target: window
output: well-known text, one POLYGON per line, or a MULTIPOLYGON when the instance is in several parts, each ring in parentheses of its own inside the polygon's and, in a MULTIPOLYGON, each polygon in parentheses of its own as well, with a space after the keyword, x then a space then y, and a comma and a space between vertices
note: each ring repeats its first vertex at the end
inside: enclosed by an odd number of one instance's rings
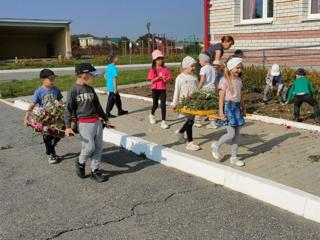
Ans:
POLYGON ((241 21, 242 23, 246 23, 271 22, 273 17, 273 0, 242 0, 241 3, 241 21))
POLYGON ((309 10, 310 17, 320 17, 320 0, 309 0, 310 2, 309 7, 310 5, 309 10))

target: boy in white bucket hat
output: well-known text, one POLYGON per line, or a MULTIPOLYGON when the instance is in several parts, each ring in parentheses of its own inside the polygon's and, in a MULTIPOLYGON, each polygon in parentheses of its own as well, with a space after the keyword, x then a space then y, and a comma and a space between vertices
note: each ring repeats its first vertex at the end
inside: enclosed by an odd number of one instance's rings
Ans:
POLYGON ((263 99, 263 103, 267 103, 269 99, 268 96, 272 90, 276 87, 277 87, 277 94, 276 92, 277 97, 279 97, 281 102, 284 103, 286 102, 287 90, 287 89, 284 84, 285 82, 281 74, 280 68, 278 64, 273 64, 271 68, 268 72, 266 79, 266 85, 264 91, 263 99))

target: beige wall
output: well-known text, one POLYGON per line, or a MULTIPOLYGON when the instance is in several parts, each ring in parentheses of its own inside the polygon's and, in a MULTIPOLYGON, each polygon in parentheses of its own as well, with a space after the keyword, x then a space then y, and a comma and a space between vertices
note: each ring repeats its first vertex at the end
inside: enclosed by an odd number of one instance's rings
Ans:
POLYGON ((15 32, 14 28, 11 32, 1 33, 1 27, 0 30, 0 59, 7 59, 16 57, 21 58, 38 58, 57 57, 61 53, 63 57, 71 58, 71 40, 70 36, 69 27, 65 27, 63 28, 56 28, 56 31, 51 33, 36 33, 37 29, 38 28, 34 28, 34 33, 32 34, 15 32), (54 48, 52 52, 49 57, 47 46, 50 45, 54 48))
POLYGON ((308 8, 309 0, 274 0, 274 14, 273 21, 269 23, 253 24, 242 24, 240 21, 240 0, 214 0, 210 2, 214 5, 213 6, 210 11, 210 28, 211 42, 218 42, 222 35, 230 34, 234 36, 236 41, 235 47, 238 48, 249 49, 266 48, 311 45, 320 44, 320 19, 310 19, 308 12, 308 8))

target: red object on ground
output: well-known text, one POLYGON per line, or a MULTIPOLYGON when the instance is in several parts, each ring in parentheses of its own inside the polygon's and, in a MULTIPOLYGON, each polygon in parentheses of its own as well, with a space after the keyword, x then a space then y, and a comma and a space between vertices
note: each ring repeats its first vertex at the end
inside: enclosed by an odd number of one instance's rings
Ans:
POLYGON ((288 125, 287 126, 286 125, 287 129, 292 129, 292 126, 288 125))

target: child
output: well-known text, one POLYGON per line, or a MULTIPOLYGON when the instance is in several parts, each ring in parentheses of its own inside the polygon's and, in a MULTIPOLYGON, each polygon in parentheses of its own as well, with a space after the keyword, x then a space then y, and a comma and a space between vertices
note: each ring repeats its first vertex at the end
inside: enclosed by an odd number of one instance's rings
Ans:
POLYGON ((227 127, 227 134, 223 135, 219 140, 219 141, 212 144, 212 154, 215 159, 219 159, 220 157, 219 150, 222 144, 226 143, 228 140, 232 140, 232 154, 230 160, 231 164, 235 164, 238 166, 244 166, 244 161, 240 161, 237 156, 238 146, 239 143, 240 127, 244 125, 244 120, 242 111, 244 107, 243 102, 241 96, 242 82, 239 76, 241 72, 243 67, 242 62, 242 58, 238 58, 234 57, 229 60, 225 69, 225 73, 219 84, 219 114, 222 119, 226 119, 227 127))
POLYGON ((306 72, 303 68, 299 68, 296 72, 296 79, 293 83, 290 89, 288 96, 288 100, 286 104, 290 103, 293 99, 294 105, 294 116, 296 121, 301 122, 302 120, 300 117, 300 111, 301 105, 305 102, 307 103, 314 108, 314 112, 315 116, 318 121, 320 120, 320 112, 318 103, 314 97, 316 93, 315 89, 310 81, 306 76, 306 72))
MULTIPOLYGON (((53 71, 47 69, 43 69, 40 73, 40 79, 42 80, 42 84, 34 93, 32 97, 32 102, 29 106, 24 118, 24 125, 27 126, 29 125, 28 119, 29 115, 37 104, 41 107, 48 104, 52 104, 56 101, 60 101, 62 104, 62 99, 63 97, 59 89, 55 85, 54 81, 56 76, 53 71)), ((43 135, 43 140, 46 148, 46 152, 48 159, 49 164, 54 164, 58 162, 60 158, 56 154, 55 147, 60 140, 60 138, 55 137, 47 135, 43 135)))
POLYGON ((170 127, 166 123, 166 86, 167 82, 172 80, 172 76, 169 70, 165 67, 164 62, 164 56, 160 50, 154 50, 152 54, 152 67, 149 71, 147 79, 152 82, 151 83, 152 94, 153 100, 153 104, 151 112, 149 115, 149 119, 151 124, 155 124, 156 120, 154 115, 156 110, 158 107, 159 98, 161 102, 161 113, 162 117, 161 128, 163 129, 167 129, 170 127))
POLYGON ((126 111, 122 109, 122 105, 121 98, 118 91, 117 86, 118 70, 116 66, 118 59, 117 55, 113 53, 111 53, 108 58, 108 60, 109 64, 107 65, 106 70, 105 78, 107 81, 107 89, 109 93, 107 106, 106 108, 106 112, 109 118, 114 118, 115 116, 111 114, 114 104, 116 104, 118 111, 118 116, 128 114, 128 111, 126 111))
POLYGON ((68 91, 65 116, 65 122, 66 126, 65 135, 70 136, 75 134, 71 128, 71 121, 72 117, 76 117, 78 121, 78 126, 81 139, 81 143, 82 147, 79 159, 76 160, 76 174, 81 178, 85 178, 85 164, 88 158, 91 158, 91 178, 98 182, 102 182, 108 179, 100 172, 100 166, 102 150, 102 146, 103 126, 100 118, 105 121, 107 128, 109 124, 108 118, 101 106, 97 95, 92 87, 90 86, 94 77, 99 75, 99 72, 90 64, 84 63, 76 66, 75 72, 77 77, 76 84, 68 91))
POLYGON ((278 64, 273 64, 271 70, 269 70, 266 79, 266 86, 264 90, 263 103, 265 103, 265 105, 268 101, 268 95, 273 88, 276 87, 277 87, 277 95, 283 103, 286 102, 287 89, 286 88, 284 84, 284 80, 281 74, 280 68, 278 64))
POLYGON ((218 93, 218 85, 220 81, 223 77, 223 72, 222 68, 221 63, 219 60, 215 60, 213 63, 213 67, 214 65, 216 79, 215 80, 215 88, 218 93))
MULTIPOLYGON (((188 56, 183 59, 182 64, 182 73, 176 78, 174 94, 172 105, 172 108, 175 109, 180 100, 184 97, 189 96, 194 92, 199 91, 199 85, 197 77, 194 74, 195 70, 196 62, 192 57, 188 56)), ((187 132, 188 143, 186 147, 187 150, 195 151, 200 150, 200 146, 193 142, 192 131, 192 127, 194 123, 194 117, 187 114, 185 123, 181 129, 176 131, 176 134, 180 143, 185 143, 184 132, 187 132)))
POLYGON ((239 49, 234 52, 234 57, 242 58, 246 57, 244 55, 244 52, 241 50, 239 49))
MULTIPOLYGON (((208 92, 215 92, 217 83, 216 82, 215 68, 210 64, 210 56, 207 55, 202 53, 199 56, 199 61, 202 67, 200 71, 200 81, 199 86, 200 90, 202 90, 208 92)), ((210 122, 206 127, 206 128, 211 129, 216 129, 217 127, 215 123, 215 121, 210 121, 210 122)), ((196 127, 200 127, 202 126, 201 121, 200 123, 201 119, 197 121, 197 116, 196 119, 194 126, 196 127)))

